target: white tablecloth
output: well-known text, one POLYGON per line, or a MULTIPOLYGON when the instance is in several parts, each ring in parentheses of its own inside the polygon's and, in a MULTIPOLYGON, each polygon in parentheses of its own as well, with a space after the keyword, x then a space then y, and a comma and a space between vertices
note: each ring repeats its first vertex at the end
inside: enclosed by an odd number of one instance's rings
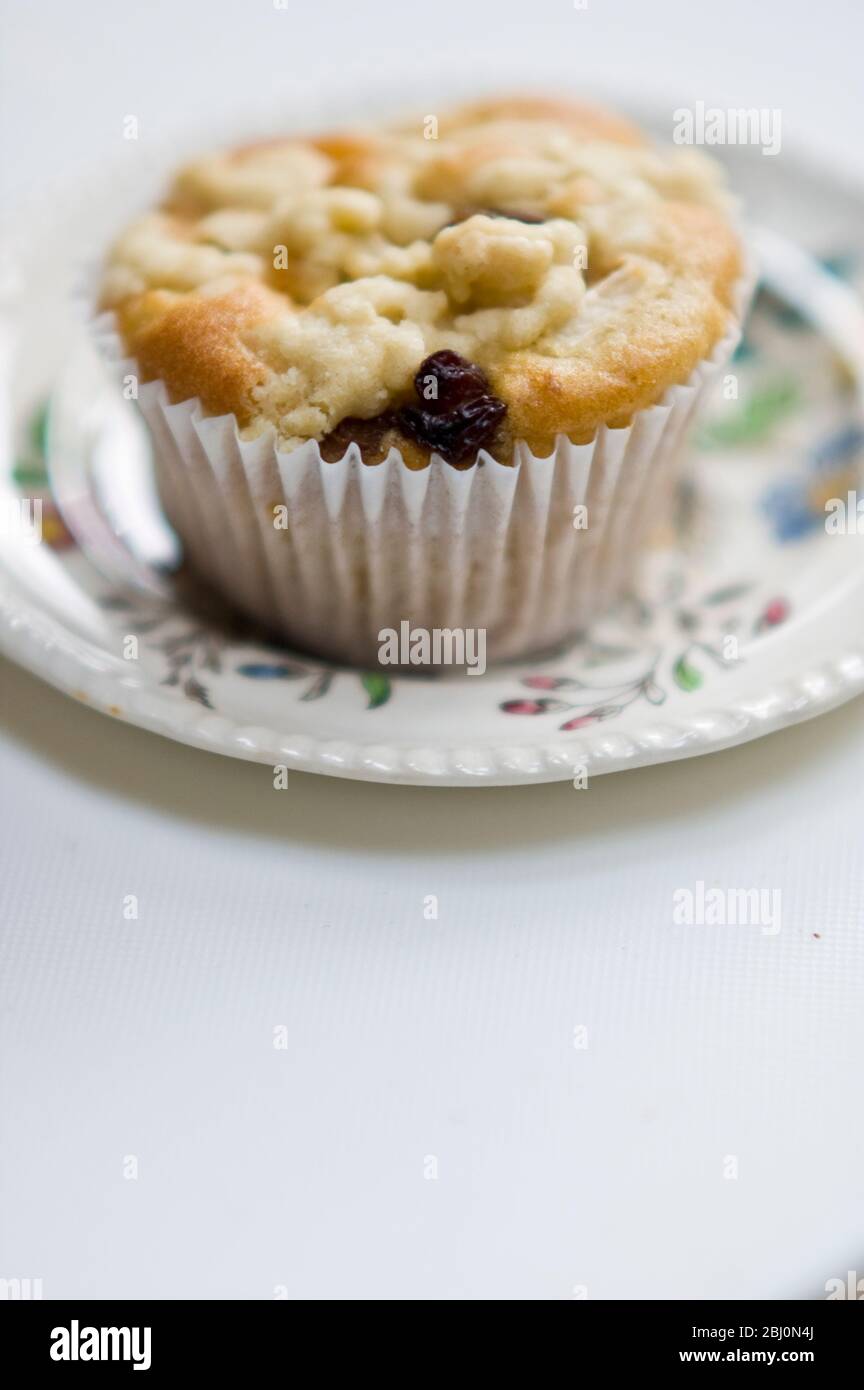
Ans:
MULTIPOLYGON (((824 1296, 824 1281, 864 1267, 861 1065, 864 941, 862 827, 863 704, 725 754, 596 780, 586 793, 558 787, 484 791, 401 789, 297 776, 275 793, 270 770, 193 751, 97 716, 6 664, 0 666, 0 917, 3 932, 0 1193, 0 1278, 42 1278, 44 1297, 627 1297, 824 1296), (781 890, 782 929, 674 926, 672 893, 701 881, 781 890), (438 920, 423 916, 427 895, 438 895, 438 920)), ((573 80, 684 101, 781 107, 785 138, 864 175, 860 101, 861 10, 850 2, 713 4, 592 0, 583 12, 564 0, 357 4, 166 0, 143 7, 45 0, 37 7, 4 3, 0 93, 4 192, 16 197, 109 158, 127 113, 155 138, 248 92, 276 94, 292 75, 423 67, 469 58, 488 76, 522 52, 528 84, 549 50, 572 55, 573 80)))

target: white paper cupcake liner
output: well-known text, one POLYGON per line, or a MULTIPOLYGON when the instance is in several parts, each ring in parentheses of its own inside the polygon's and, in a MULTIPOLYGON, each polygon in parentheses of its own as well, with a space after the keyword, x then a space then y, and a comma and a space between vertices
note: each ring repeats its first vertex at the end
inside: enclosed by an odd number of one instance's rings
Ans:
MULTIPOLYGON (((157 483, 167 516, 183 542, 190 565, 233 605, 287 644, 331 660, 369 667, 377 664, 384 629, 484 629, 487 661, 527 655, 578 634, 625 588, 656 523, 669 510, 689 428, 704 396, 734 351, 754 278, 749 272, 739 283, 729 329, 685 384, 670 387, 659 403, 638 413, 626 429, 601 427, 592 443, 577 446, 561 435, 550 457, 537 457, 521 442, 509 467, 481 451, 476 467, 458 471, 434 454, 427 469, 410 470, 396 449, 379 465, 364 465, 354 444, 339 462, 324 462, 314 441, 288 454, 278 452, 271 434, 243 441, 233 415, 208 417, 197 399, 172 404, 162 381, 139 385, 138 403, 152 435, 157 483), (587 507, 587 529, 573 526, 576 507, 587 507), (275 517, 287 516, 287 529, 277 529, 275 517)), ((97 347, 124 374, 137 374, 134 361, 125 357, 113 314, 102 314, 91 323, 97 347)))

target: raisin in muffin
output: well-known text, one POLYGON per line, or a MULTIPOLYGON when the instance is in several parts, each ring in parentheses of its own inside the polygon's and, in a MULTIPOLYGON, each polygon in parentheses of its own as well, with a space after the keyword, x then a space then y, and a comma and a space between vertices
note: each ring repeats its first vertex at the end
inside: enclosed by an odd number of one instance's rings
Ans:
POLYGON ((692 151, 658 150, 631 124, 597 108, 561 100, 519 98, 486 101, 379 129, 259 142, 196 161, 180 171, 160 208, 134 222, 114 244, 101 283, 99 330, 139 376, 141 405, 153 431, 159 488, 192 562, 231 600, 280 636, 337 659, 373 662, 382 626, 485 626, 493 655, 513 655, 577 632, 625 583, 670 480, 683 432, 706 381, 731 351, 744 302, 744 258, 720 175, 711 161, 692 151))

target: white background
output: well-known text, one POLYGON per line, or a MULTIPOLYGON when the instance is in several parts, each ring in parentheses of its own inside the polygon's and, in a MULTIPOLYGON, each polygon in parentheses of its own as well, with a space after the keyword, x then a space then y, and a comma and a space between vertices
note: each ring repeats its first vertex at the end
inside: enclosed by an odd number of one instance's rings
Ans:
MULTIPOLYGON (((0 1206, 0 1277, 42 1277, 45 1295, 227 1297, 568 1298, 585 1285, 590 1297, 823 1297, 824 1280, 864 1266, 861 1056, 864 991, 863 704, 723 755, 600 779, 583 793, 566 786, 486 791, 404 790, 299 776, 277 794, 268 769, 218 759, 107 721, 5 664, 0 667, 0 916, 3 932, 0 1206), (671 926, 672 892, 697 882, 782 890, 782 931, 671 926), (438 922, 423 920, 425 895, 439 896, 438 922), (123 920, 126 894, 139 898, 139 921, 123 920), (724 1179, 725 1156, 738 1156, 739 1179, 724 1179), (124 1179, 125 1156, 138 1157, 138 1181, 124 1179), (578 1025, 588 1028, 588 1048, 573 1047, 578 1025)), ((148 141, 278 94, 296 79, 349 89, 354 78, 412 81, 431 95, 447 66, 473 71, 487 88, 520 57, 526 85, 539 85, 550 52, 572 72, 572 85, 667 101, 781 108, 785 143, 864 177, 860 65, 864 34, 857 2, 591 0, 583 13, 566 0, 437 0, 432 4, 179 0, 6 3, 0 48, 0 186, 14 201, 72 183, 117 154, 123 115, 136 114, 148 141)))

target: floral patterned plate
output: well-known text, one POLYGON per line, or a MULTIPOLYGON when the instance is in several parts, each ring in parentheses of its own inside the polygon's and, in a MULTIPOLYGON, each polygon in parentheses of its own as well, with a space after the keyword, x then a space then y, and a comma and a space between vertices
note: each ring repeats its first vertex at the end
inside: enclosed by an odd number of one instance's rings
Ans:
POLYGON ((853 499, 864 448, 860 403, 864 366, 864 318, 849 287, 847 259, 821 266, 786 243, 764 232, 756 237, 765 277, 744 341, 695 442, 693 479, 682 489, 676 527, 647 559, 634 591, 577 643, 522 663, 489 668, 482 677, 395 675, 335 668, 198 615, 165 580, 173 548, 148 497, 146 447, 134 416, 81 345, 69 361, 49 406, 34 413, 2 480, 4 514, 41 507, 42 544, 23 526, 7 529, 0 561, 0 649, 65 692, 115 717, 199 747, 280 767, 362 779, 433 785, 495 785, 572 779, 720 749, 823 712, 864 689, 864 561, 853 499), (132 477, 140 491, 93 505, 93 488, 100 477, 110 494, 112 479, 132 477), (63 510, 58 509, 48 478, 62 482, 63 510))

